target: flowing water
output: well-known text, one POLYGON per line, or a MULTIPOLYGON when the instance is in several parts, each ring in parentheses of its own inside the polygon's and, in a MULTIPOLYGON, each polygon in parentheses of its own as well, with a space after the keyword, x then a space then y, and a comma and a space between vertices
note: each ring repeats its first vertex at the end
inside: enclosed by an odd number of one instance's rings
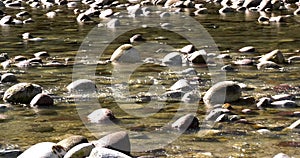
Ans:
MULTIPOLYGON (((215 157, 270 157, 280 152, 296 157, 300 156, 298 151, 300 146, 299 131, 288 131, 282 130, 298 119, 300 115, 292 117, 287 113, 300 110, 300 108, 258 110, 254 102, 240 102, 231 104, 235 113, 248 120, 250 124, 238 123, 216 123, 208 133, 202 130, 197 133, 184 134, 163 148, 157 143, 158 149, 147 152, 136 152, 132 154, 137 156, 146 155, 152 155, 160 157, 205 157, 211 154, 215 157), (272 133, 262 134, 254 132, 261 128, 268 128, 272 133), (240 111, 246 108, 252 109, 252 113, 244 114, 240 111)), ((80 119, 77 109, 98 108, 94 101, 88 100, 79 105, 67 94, 66 86, 72 82, 73 66, 61 66, 59 67, 33 67, 24 69, 13 67, 1 71, 2 73, 11 72, 16 74, 20 82, 32 82, 43 86, 44 90, 55 97, 55 107, 46 109, 39 109, 25 108, 21 106, 13 106, 6 111, 1 112, 11 118, 0 123, 0 144, 17 144, 20 148, 25 149, 38 142, 47 141, 57 142, 71 134, 83 135, 92 140, 96 138, 80 119)), ((260 13, 234 13, 226 16, 220 15, 216 12, 216 6, 207 6, 213 9, 209 14, 194 17, 209 33, 217 45, 221 53, 229 53, 234 59, 223 59, 225 65, 234 60, 245 58, 256 58, 275 49, 280 49, 286 57, 299 55, 300 36, 299 31, 299 17, 295 16, 291 22, 277 24, 260 24, 256 21, 260 13), (238 49, 249 45, 253 46, 259 51, 256 53, 239 53, 238 49)), ((61 12, 53 19, 48 19, 44 14, 51 9, 31 9, 27 10, 31 15, 35 22, 30 24, 0 27, 0 53, 5 52, 11 57, 18 55, 23 55, 30 58, 38 51, 47 51, 51 56, 49 60, 56 60, 63 63, 65 58, 75 59, 81 44, 89 33, 99 22, 81 25, 77 23, 73 10, 61 7, 61 12), (20 36, 25 32, 30 32, 33 36, 45 38, 44 41, 36 42, 24 41, 20 36)), ((99 91, 98 101, 102 107, 110 108, 121 121, 120 126, 127 130, 135 131, 137 135, 130 135, 132 144, 147 141, 141 133, 158 129, 171 121, 181 103, 175 102, 162 103, 158 102, 153 104, 139 103, 132 105, 130 101, 120 104, 111 96, 113 90, 109 88, 114 81, 117 85, 123 85, 112 77, 112 64, 95 65, 85 65, 85 70, 95 71, 95 78, 99 91), (152 113, 144 117, 131 116, 130 112, 146 108, 152 113)), ((256 66, 237 66, 238 72, 230 72, 226 74, 227 80, 234 80, 246 84, 252 88, 243 92, 243 97, 252 97, 256 99, 265 96, 283 93, 294 93, 298 98, 296 102, 300 105, 299 99, 299 63, 283 64, 284 70, 256 70, 256 66), (277 87, 283 83, 290 86, 277 87)), ((135 95, 141 92, 146 92, 157 78, 167 88, 178 80, 178 76, 172 74, 168 68, 152 64, 148 64, 136 70, 129 80, 130 94, 135 95)), ((131 35, 141 32, 147 40, 156 43, 164 43, 178 49, 189 43, 176 34, 160 30, 150 31, 146 29, 142 29, 135 32, 130 32, 118 38, 100 59, 107 60, 115 48, 126 42, 131 35), (156 40, 160 36, 165 36, 166 40, 156 40)), ((209 70, 205 67, 198 64, 193 66, 198 72, 197 78, 202 81, 199 86, 203 94, 211 85, 209 70)), ((197 105, 197 116, 201 121, 205 117, 206 111, 204 104, 200 101, 197 105)), ((4 91, 13 84, 1 84, 0 90, 4 91)), ((8 9, 3 10, 12 15, 20 10, 8 9)), ((163 52, 157 54, 153 53, 153 57, 162 57, 167 53, 163 52)), ((286 14, 291 12, 285 11, 280 14, 286 14)), ((101 136, 107 133, 101 133, 97 134, 101 136)), ((168 133, 162 136, 168 138, 168 133)), ((185 12, 187 16, 190 9, 185 12)))

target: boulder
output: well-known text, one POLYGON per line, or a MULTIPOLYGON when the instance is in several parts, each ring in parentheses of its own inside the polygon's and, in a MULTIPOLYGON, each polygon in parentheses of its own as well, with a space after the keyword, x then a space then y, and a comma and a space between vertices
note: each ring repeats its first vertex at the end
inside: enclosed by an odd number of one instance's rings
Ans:
POLYGON ((29 104, 30 102, 37 94, 42 93, 42 87, 36 84, 28 83, 18 83, 7 89, 4 94, 3 99, 5 102, 14 103, 29 104))

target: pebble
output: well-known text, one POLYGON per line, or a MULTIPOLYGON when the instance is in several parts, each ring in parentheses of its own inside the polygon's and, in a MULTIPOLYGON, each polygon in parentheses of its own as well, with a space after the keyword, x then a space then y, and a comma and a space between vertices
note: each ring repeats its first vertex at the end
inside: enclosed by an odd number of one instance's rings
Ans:
POLYGON ((229 81, 221 81, 212 86, 206 93, 203 98, 204 103, 208 106, 213 106, 216 104, 231 103, 229 102, 237 101, 241 96, 241 89, 237 82, 229 81))
POLYGON ((198 50, 200 51, 196 51, 192 53, 187 55, 188 61, 189 61, 196 64, 206 64, 207 54, 205 50, 198 50))
POLYGON ((130 141, 129 138, 128 133, 124 131, 119 131, 121 132, 117 132, 109 134, 96 141, 91 142, 95 145, 96 148, 107 148, 119 151, 125 153, 126 155, 130 155, 131 147, 130 141))
POLYGON ((89 156, 91 152, 95 146, 91 143, 81 143, 83 144, 79 144, 72 148, 65 154, 63 158, 81 158, 89 156))
POLYGON ((200 125, 198 118, 193 114, 187 114, 183 116, 178 119, 173 123, 172 124, 171 126, 172 128, 183 132, 183 131, 198 130, 199 128, 199 123, 200 125))
POLYGON ((72 148, 79 144, 86 143, 88 143, 88 141, 86 137, 79 135, 74 135, 70 136, 64 139, 57 143, 57 145, 59 145, 63 147, 66 151, 68 151, 72 148))
POLYGON ((163 64, 171 66, 182 66, 182 57, 180 53, 176 52, 173 52, 168 54, 163 58, 162 62, 163 64))
POLYGON ((5 102, 14 103, 29 104, 30 102, 37 94, 42 93, 42 87, 36 84, 28 83, 20 83, 16 84, 7 89, 4 94, 3 99, 5 102))
POLYGON ((241 49, 240 47, 239 52, 246 53, 252 53, 256 52, 256 49, 252 46, 247 46, 242 48, 241 49))
POLYGON ((88 120, 92 123, 111 123, 116 119, 114 115, 111 110, 110 110, 106 108, 100 108, 102 109, 98 109, 94 111, 90 114, 87 116, 88 120))
POLYGON ((99 147, 95 147, 91 152, 89 156, 86 158, 131 158, 131 157, 115 150, 99 147))
POLYGON ((14 83, 18 82, 17 78, 14 74, 10 73, 6 73, 2 75, 1 76, 1 83, 14 83))
POLYGON ((31 100, 30 105, 32 107, 37 107, 52 106, 54 103, 54 101, 51 96, 50 96, 46 94, 41 93, 39 94, 38 94, 31 100))
POLYGON ((139 52, 132 46, 134 45, 128 44, 123 44, 116 49, 111 56, 110 61, 115 62, 128 63, 132 63, 141 62, 141 58, 139 52))
POLYGON ((32 146, 26 150, 20 155, 16 158, 35 158, 33 157, 40 158, 62 158, 65 154, 66 153, 63 147, 54 143, 50 142, 42 142, 37 144, 36 144, 32 146))
POLYGON ((92 81, 87 79, 79 79, 75 81, 74 81, 67 86, 67 89, 69 93, 74 93, 72 92, 79 93, 93 93, 97 92, 97 88, 96 84, 92 81))
POLYGON ((285 59, 281 51, 277 49, 272 51, 271 52, 264 55, 257 61, 261 62, 268 61, 272 61, 278 64, 281 64, 285 62, 285 59))

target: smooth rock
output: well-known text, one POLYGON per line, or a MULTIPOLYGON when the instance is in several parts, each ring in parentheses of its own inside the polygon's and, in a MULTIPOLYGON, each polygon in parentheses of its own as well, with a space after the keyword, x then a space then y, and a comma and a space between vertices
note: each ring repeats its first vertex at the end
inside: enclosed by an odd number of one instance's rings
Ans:
POLYGON ((235 71, 235 68, 231 65, 224 65, 221 69, 222 71, 231 72, 235 71))
POLYGON ((271 98, 263 97, 264 98, 260 98, 259 100, 256 104, 257 108, 262 109, 263 109, 270 106, 271 100, 272 102, 271 98))
POLYGON ((229 102, 237 101, 241 96, 241 89, 237 82, 229 81, 221 81, 212 86, 206 93, 203 98, 204 103, 208 106, 213 106, 216 104, 231 103, 229 102))
POLYGON ((80 13, 77 17, 77 19, 76 17, 77 22, 82 23, 89 21, 91 21, 91 18, 83 13, 80 13))
POLYGON ((166 18, 171 16, 170 13, 166 12, 164 12, 159 15, 161 19, 162 18, 166 18))
POLYGON ((11 24, 12 24, 13 19, 12 16, 8 15, 3 17, 2 17, 0 21, 0 25, 5 26, 11 24))
POLYGON ((278 64, 281 64, 285 62, 285 59, 281 51, 277 49, 272 51, 271 52, 264 55, 258 60, 259 62, 268 61, 272 61, 278 64))
POLYGON ((0 157, 3 158, 13 158, 18 157, 21 153, 22 155, 22 151, 18 149, 7 149, 9 150, 5 149, 0 149, 0 157))
POLYGON ((282 100, 278 101, 275 101, 271 103, 272 106, 284 108, 293 108, 298 107, 297 103, 295 101, 287 100, 282 100))
POLYGON ((101 10, 101 14, 100 12, 99 18, 105 19, 113 15, 114 13, 112 9, 106 9, 102 11, 101 10))
POLYGON ((16 62, 21 61, 27 60, 28 59, 24 56, 20 55, 16 56, 15 56, 13 60, 16 62))
POLYGON ((271 9, 272 7, 271 0, 262 0, 258 7, 258 11, 263 11, 267 9, 267 8, 271 9))
POLYGON ((253 60, 249 59, 241 59, 243 60, 239 60, 232 62, 236 65, 253 65, 253 60))
POLYGON ((183 95, 181 99, 182 102, 187 103, 195 103, 200 102, 198 101, 202 98, 201 97, 198 91, 190 91, 192 92, 188 92, 183 95))
POLYGON ((90 114, 87 116, 88 120, 92 123, 111 123, 116 119, 114 115, 111 110, 110 110, 106 108, 100 108, 102 109, 98 109, 94 111, 90 114))
POLYGON ((180 49, 180 52, 190 54, 188 53, 192 53, 196 51, 196 49, 194 45, 190 44, 191 45, 187 45, 180 49))
POLYGON ((142 61, 139 53, 131 44, 123 44, 116 49, 111 56, 110 61, 114 62, 129 63, 134 63, 142 61))
POLYGON ((3 62, 9 59, 9 55, 8 57, 7 53, 1 53, 0 56, 0 62, 3 62))
POLYGON ((137 5, 129 6, 126 8, 128 12, 128 14, 132 17, 136 17, 142 15, 143 15, 143 10, 142 12, 140 4, 135 4, 137 5))
POLYGON ((93 149, 90 154, 88 158, 131 158, 131 157, 115 150, 99 147, 97 147, 93 149))
POLYGON ((257 68, 258 70, 267 69, 280 69, 281 67, 277 64, 275 62, 269 61, 263 61, 257 64, 257 68))
POLYGON ((287 60, 289 64, 299 62, 300 60, 300 56, 292 56, 291 58, 290 56, 287 60))
POLYGON ((270 21, 269 17, 263 16, 261 16, 258 18, 258 22, 264 24, 269 24, 269 19, 270 21))
POLYGON ((219 13, 222 14, 226 14, 235 12, 236 11, 232 8, 228 6, 225 6, 219 10, 219 13))
POLYGON ((184 92, 180 90, 176 90, 172 91, 168 91, 162 94, 162 95, 165 101, 166 100, 168 102, 172 102, 181 101, 182 98, 185 93, 186 92, 184 92))
POLYGON ((280 153, 276 154, 273 158, 289 158, 291 157, 286 154, 282 153, 280 153))
POLYGON ((16 158, 62 158, 65 154, 66 153, 63 147, 54 143, 50 142, 42 142, 37 144, 36 144, 32 146, 21 154, 21 155, 16 158))
POLYGON ((178 72, 182 75, 197 75, 198 74, 196 70, 194 69, 196 68, 188 68, 184 70, 183 70, 180 72, 178 72))
POLYGON ((56 12, 52 11, 48 12, 45 14, 48 18, 53 18, 58 14, 56 12))
POLYGON ((142 42, 146 40, 141 36, 143 35, 140 34, 137 34, 133 35, 130 39, 130 43, 142 42))
POLYGON ((107 148, 119 151, 124 153, 128 155, 130 155, 131 147, 130 141, 127 132, 123 131, 119 131, 121 132, 116 132, 105 136, 98 140, 93 142, 93 143, 96 147, 97 148, 107 148))
POLYGON ((79 144, 72 148, 65 154, 63 158, 83 158, 89 156, 91 152, 95 146, 91 143, 81 143, 83 144, 79 144))
POLYGON ((186 91, 191 91, 193 88, 190 84, 188 80, 184 79, 181 79, 179 80, 172 85, 169 89, 173 91, 177 90, 186 91))
POLYGON ((37 58, 46 58, 50 56, 49 53, 48 53, 45 51, 39 51, 41 52, 34 53, 34 56, 37 58))
POLYGON ((74 135, 70 136, 64 139, 57 143, 57 145, 59 145, 63 147, 66 151, 68 151, 72 148, 79 144, 86 143, 88 143, 88 141, 86 137, 78 135, 74 135))
POLYGON ((41 93, 39 94, 38 94, 31 100, 30 105, 32 107, 39 107, 48 106, 52 106, 54 103, 54 101, 51 96, 50 96, 46 94, 41 93))
POLYGON ((29 104, 32 99, 38 94, 42 92, 42 87, 36 84, 28 83, 18 83, 7 89, 4 94, 3 99, 6 102, 14 103, 29 104))
POLYGON ((300 7, 299 5, 298 10, 297 8, 294 12, 294 15, 300 15, 300 7))
POLYGON ((279 94, 277 95, 271 96, 272 100, 276 101, 285 100, 294 100, 295 99, 295 95, 289 94, 279 94))
POLYGON ((67 86, 67 90, 71 93, 73 92, 82 93, 93 93, 97 92, 97 88, 95 83, 93 81, 86 79, 79 79, 75 81, 74 81, 67 86))
POLYGON ((181 131, 194 130, 198 130, 199 128, 199 121, 197 117, 192 114, 187 114, 183 116, 178 119, 173 123, 172 123, 171 127, 177 130, 181 131))
POLYGON ((1 76, 1 83, 14 83, 18 82, 17 78, 14 74, 10 73, 6 73, 2 75, 1 76))
POLYGON ((200 8, 193 12, 194 14, 195 15, 208 14, 208 9, 206 8, 200 8))
POLYGON ((22 11, 16 14, 17 19, 18 18, 22 18, 27 16, 31 16, 30 15, 27 11, 22 11))
POLYGON ((188 57, 188 61, 189 61, 196 64, 206 64, 206 62, 207 54, 205 50, 198 50, 200 51, 196 51, 190 54, 188 54, 187 59, 188 57))
POLYGON ((287 128, 287 129, 291 129, 300 128, 300 119, 294 122, 288 127, 287 128))
POLYGON ((241 49, 240 47, 239 52, 246 53, 252 53, 256 52, 256 49, 252 46, 247 46, 242 48, 241 49))
POLYGON ((162 63, 170 66, 181 66, 182 64, 182 57, 180 53, 176 52, 173 52, 168 54, 163 58, 162 63))
MULTIPOLYGON (((216 108, 211 110, 210 111, 208 114, 207 116, 206 114, 205 120, 207 121, 211 121, 215 122, 222 114, 227 114, 231 112, 227 109, 220 108, 216 108)), ((217 104, 216 106, 218 106, 217 104)))

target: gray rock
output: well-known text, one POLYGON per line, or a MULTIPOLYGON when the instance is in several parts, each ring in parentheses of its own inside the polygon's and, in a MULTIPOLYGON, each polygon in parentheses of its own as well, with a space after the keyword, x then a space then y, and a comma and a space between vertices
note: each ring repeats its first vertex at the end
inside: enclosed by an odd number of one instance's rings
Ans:
POLYGON ((64 139, 57 143, 57 145, 63 146, 62 147, 66 150, 64 151, 68 151, 75 146, 79 144, 86 143, 88 143, 88 141, 86 137, 78 135, 72 135, 74 136, 70 136, 64 139))
POLYGON ((269 69, 280 69, 281 67, 277 64, 275 62, 269 61, 263 61, 257 64, 257 68, 258 70, 269 69))
POLYGON ((197 75, 198 74, 196 70, 193 68, 188 68, 186 69, 181 71, 180 74, 183 75, 197 75))
POLYGON ((281 108, 279 107, 284 108, 293 108, 298 107, 297 103, 293 101, 289 100, 281 100, 279 101, 275 101, 270 104, 273 106, 278 107, 281 108))
POLYGON ((264 55, 258 60, 259 62, 268 61, 272 61, 278 64, 281 64, 285 62, 285 59, 281 51, 277 49, 272 51, 271 52, 264 55))
POLYGON ((175 129, 181 131, 198 130, 199 128, 199 121, 197 117, 192 114, 187 114, 183 116, 176 120, 171 126, 174 130, 175 129))
POLYGON ((22 152, 21 150, 17 149, 11 149, 7 150, 5 149, 1 149, 0 152, 0 157, 3 158, 14 158, 19 156, 22 152))
POLYGON ((65 154, 66 153, 63 147, 54 143, 50 142, 43 142, 36 144, 32 146, 16 158, 35 158, 33 157, 40 158, 62 158, 65 154))
POLYGON ((256 49, 252 46, 247 46, 242 48, 241 49, 240 47, 239 52, 246 53, 252 53, 256 52, 256 49))
POLYGON ((10 73, 6 73, 2 75, 1 76, 1 83, 5 83, 9 82, 10 83, 14 83, 18 82, 17 78, 14 74, 10 73))
POLYGON ((31 100, 30 105, 32 107, 39 107, 48 106, 52 106, 54 103, 54 101, 51 96, 50 96, 46 94, 41 93, 39 94, 38 94, 31 100))
POLYGON ((221 81, 212 86, 206 93, 203 98, 204 103, 208 106, 213 106, 216 104, 220 104, 227 103, 231 102, 236 101, 241 97, 241 89, 237 82, 229 81, 221 81))
POLYGON ((142 12, 140 4, 135 4, 137 5, 129 6, 127 8, 128 13, 131 17, 135 17, 138 16, 143 15, 143 10, 142 12))
POLYGON ((299 62, 300 60, 300 56, 293 56, 291 57, 290 57, 287 59, 288 63, 292 64, 291 63, 299 62))
POLYGON ((166 12, 164 12, 159 15, 161 18, 166 18, 171 16, 170 13, 166 12))
POLYGON ((207 14, 208 13, 208 9, 206 8, 200 8, 193 12, 194 13, 194 15, 207 14))
POLYGON ((291 157, 286 154, 282 153, 280 153, 276 154, 273 158, 289 158, 291 157))
POLYGON ((87 116, 88 120, 92 123, 111 123, 116 119, 114 115, 111 110, 110 110, 106 108, 100 108, 102 109, 98 109, 94 111, 90 114, 87 116))
POLYGON ((227 114, 231 112, 227 109, 219 108, 214 108, 216 109, 212 109, 209 113, 210 114, 206 115, 205 120, 207 121, 211 121, 215 122, 221 115, 226 113, 227 114))
POLYGON ((196 51, 190 54, 188 54, 188 57, 187 57, 190 62, 197 64, 206 64, 207 54, 205 51, 206 50, 198 50, 200 51, 196 51))
POLYGON ((123 131, 119 131, 121 132, 116 132, 105 136, 98 140, 93 142, 93 143, 96 147, 97 148, 108 148, 122 152, 128 155, 130 155, 131 147, 130 141, 127 132, 123 131))
POLYGON ((183 95, 181 99, 182 102, 189 103, 195 103, 199 102, 200 98, 201 99, 200 95, 198 91, 190 91, 192 92, 188 92, 183 95))
POLYGON ((95 83, 93 81, 86 79, 80 79, 75 81, 74 81, 67 86, 67 90, 71 93, 73 92, 80 93, 93 93, 97 92, 97 88, 95 83))
POLYGON ((64 156, 64 158, 81 158, 89 156, 91 152, 95 146, 91 143, 81 143, 83 144, 79 144, 69 150, 64 156))
POLYGON ((120 20, 118 19, 112 19, 106 24, 107 28, 112 28, 112 29, 117 27, 121 25, 120 20))
POLYGON ((28 83, 18 83, 7 89, 4 94, 3 99, 5 102, 14 103, 29 104, 32 99, 38 94, 42 92, 42 87, 36 84, 28 83))
POLYGON ((181 101, 181 100, 185 93, 183 91, 179 90, 176 90, 172 91, 168 91, 166 92, 162 95, 164 99, 168 102, 174 102, 181 101))
POLYGON ((116 49, 111 56, 110 61, 115 62, 130 63, 134 63, 142 61, 139 53, 131 44, 123 44, 116 49))
POLYGON ((115 150, 99 147, 97 147, 93 149, 90 154, 88 158, 131 158, 131 157, 115 150))
POLYGON ((187 45, 180 49, 180 52, 190 54, 188 53, 192 53, 196 51, 196 49, 194 45, 190 44, 191 45, 187 45))
POLYGON ((174 91, 178 90, 185 91, 191 91, 193 88, 190 84, 188 80, 184 79, 181 79, 179 80, 173 84, 170 88, 170 90, 174 91))
POLYGON ((181 54, 176 52, 173 52, 168 54, 163 58, 162 63, 163 61, 163 65, 164 64, 172 66, 182 66, 182 58, 181 54))
POLYGON ((236 11, 232 8, 228 6, 225 6, 219 10, 219 13, 222 14, 232 13, 236 11))
POLYGON ((12 16, 8 15, 3 17, 2 17, 0 21, 0 25, 5 26, 11 24, 12 24, 13 19, 12 16))

